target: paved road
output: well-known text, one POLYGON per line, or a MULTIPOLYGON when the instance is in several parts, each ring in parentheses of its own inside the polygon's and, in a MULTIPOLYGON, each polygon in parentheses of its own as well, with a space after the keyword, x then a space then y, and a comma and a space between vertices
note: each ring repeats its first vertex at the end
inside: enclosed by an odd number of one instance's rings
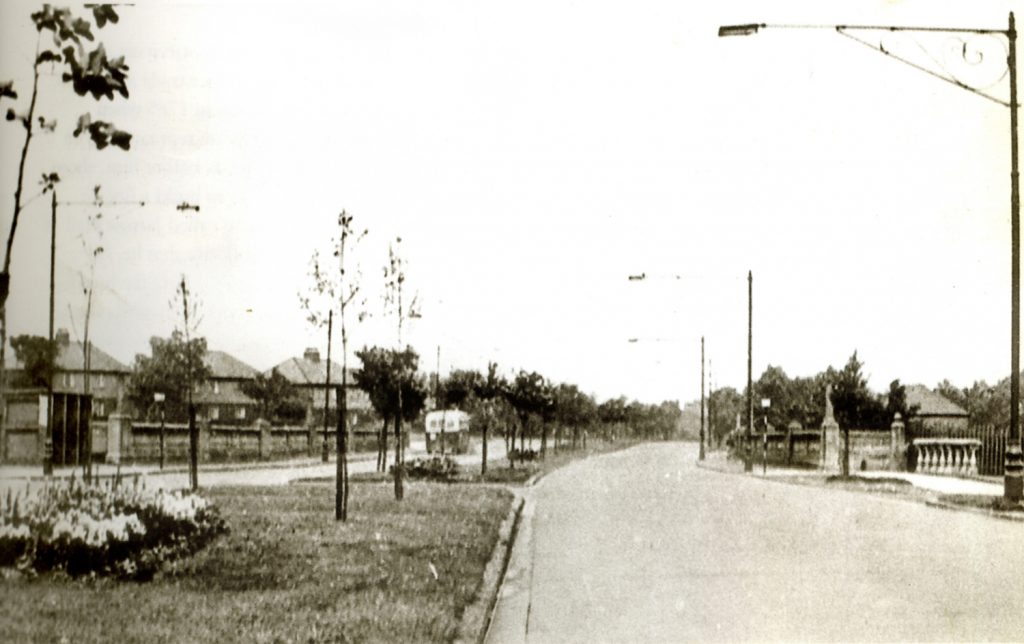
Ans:
POLYGON ((682 444, 653 444, 572 465, 545 478, 525 508, 520 535, 489 635, 489 642, 809 641, 1024 640, 1024 524, 932 508, 905 501, 836 490, 810 488, 696 469, 696 447, 682 444))

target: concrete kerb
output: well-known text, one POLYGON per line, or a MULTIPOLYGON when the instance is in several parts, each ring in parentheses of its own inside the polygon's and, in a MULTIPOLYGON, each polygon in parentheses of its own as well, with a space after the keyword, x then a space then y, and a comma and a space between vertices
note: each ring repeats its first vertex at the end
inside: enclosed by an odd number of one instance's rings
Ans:
MULTIPOLYGON (((888 499, 921 504, 950 511, 967 512, 1004 520, 1024 522, 1024 514, 981 509, 940 500, 938 493, 915 485, 914 488, 930 494, 930 498, 922 499, 910 496, 899 495, 887 496, 888 499)), ((697 461, 697 467, 704 470, 721 474, 745 477, 768 482, 813 487, 825 488, 827 487, 804 480, 798 480, 789 476, 774 476, 766 477, 755 474, 750 476, 749 473, 732 471, 718 468, 711 464, 697 461)), ((864 493, 852 490, 836 489, 836 491, 858 494, 864 493)), ((820 471, 801 472, 801 475, 809 475, 815 473, 821 474, 820 471)))
MULTIPOLYGON (((499 528, 499 537, 485 570, 480 592, 472 604, 466 609, 455 642, 462 644, 482 644, 487 638, 494 620, 499 598, 505 594, 510 565, 516 545, 521 542, 523 520, 526 515, 532 516, 531 488, 537 485, 549 472, 541 471, 535 473, 520 486, 503 486, 514 495, 513 507, 499 528)), ((513 612, 521 615, 523 624, 526 620, 529 608, 528 601, 525 607, 513 612)), ((520 564, 512 575, 518 577, 523 571, 520 564)))
POLYGON ((989 510, 951 503, 936 499, 924 501, 928 506, 947 510, 961 512, 967 512, 1000 519, 1024 523, 1024 513, 1006 512, 995 510, 989 510))
POLYGON ((497 541, 485 569, 479 590, 474 601, 466 609, 461 620, 455 642, 459 644, 481 644, 485 640, 509 562, 513 546, 517 536, 525 499, 521 493, 514 491, 515 498, 508 514, 501 524, 497 541))

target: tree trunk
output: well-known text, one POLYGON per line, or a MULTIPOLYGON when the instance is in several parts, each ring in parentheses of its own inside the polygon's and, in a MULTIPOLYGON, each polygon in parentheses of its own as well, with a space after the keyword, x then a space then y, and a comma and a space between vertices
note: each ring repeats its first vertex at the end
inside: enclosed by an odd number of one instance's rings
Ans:
POLYGON ((394 481, 395 497, 397 501, 401 501, 404 497, 403 470, 404 469, 402 431, 402 423, 401 386, 400 384, 398 399, 399 403, 398 408, 398 413, 395 420, 395 437, 396 441, 395 450, 395 460, 394 481))
POLYGON ((386 461, 388 437, 387 428, 388 430, 388 418, 385 417, 383 421, 378 437, 377 472, 386 472, 386 461))
MULTIPOLYGON (((347 505, 349 488, 348 483, 347 456, 347 397, 346 390, 347 382, 345 361, 343 357, 342 387, 339 393, 339 415, 336 434, 336 484, 335 517, 337 521, 347 521, 347 505)), ((343 339, 343 348, 345 343, 343 339)))
POLYGON ((490 421, 490 414, 486 415, 482 431, 482 442, 481 449, 482 453, 481 470, 481 476, 482 478, 486 476, 488 452, 488 432, 490 421))

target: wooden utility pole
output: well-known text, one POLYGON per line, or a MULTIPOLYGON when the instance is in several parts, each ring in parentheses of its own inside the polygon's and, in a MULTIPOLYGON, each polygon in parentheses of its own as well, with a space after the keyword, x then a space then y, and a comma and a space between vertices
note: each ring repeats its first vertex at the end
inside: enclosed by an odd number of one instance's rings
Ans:
POLYGON ((747 418, 746 437, 744 453, 744 472, 751 472, 753 467, 752 441, 753 417, 752 364, 752 271, 748 271, 748 339, 747 362, 747 418))
POLYGON ((699 437, 700 441, 699 454, 699 460, 705 460, 705 374, 704 370, 705 364, 705 341, 703 335, 701 338, 701 390, 700 413, 700 426, 699 437))
POLYGON ((186 344, 187 378, 187 399, 189 439, 189 464, 190 486, 193 491, 198 490, 198 460, 199 442, 198 429, 196 423, 196 411, 193 399, 194 384, 193 379, 193 360, 189 320, 188 293, 186 280, 183 275, 179 286, 182 294, 184 327, 186 344))

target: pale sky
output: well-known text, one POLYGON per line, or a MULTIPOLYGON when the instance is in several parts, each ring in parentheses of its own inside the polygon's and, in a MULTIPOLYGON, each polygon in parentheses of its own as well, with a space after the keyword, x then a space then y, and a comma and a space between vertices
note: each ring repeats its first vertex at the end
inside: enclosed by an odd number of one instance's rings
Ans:
MULTIPOLYGON (((396 343, 394 320, 382 318, 379 295, 388 242, 401 235, 409 286, 422 300, 422 315, 405 333, 430 371, 442 346, 442 372, 498 362, 507 374, 524 367, 604 397, 622 395, 648 402, 700 397, 700 337, 705 335, 716 386, 743 387, 746 376, 746 273, 754 273, 754 373, 779 364, 791 375, 812 375, 858 351, 876 391, 896 377, 907 383, 994 381, 1009 374, 1009 110, 900 64, 830 31, 767 30, 749 38, 717 38, 718 25, 736 23, 889 24, 1004 28, 1015 3, 855 2, 627 2, 548 0, 507 2, 362 0, 349 2, 143 2, 121 9, 121 23, 96 31, 110 54, 127 56, 131 99, 98 103, 76 96, 54 76, 42 77, 38 114, 59 118, 58 133, 36 137, 28 161, 26 196, 36 195, 41 172, 58 171, 61 201, 89 201, 96 183, 110 201, 146 200, 146 207, 107 206, 91 333, 96 345, 128 364, 176 323, 168 304, 183 273, 201 299, 208 344, 263 370, 313 345, 326 352, 326 334, 311 328, 297 302, 314 248, 326 253, 340 209, 369 231, 360 253, 372 320, 350 328, 351 347, 396 343), (99 151, 70 135, 75 117, 86 110, 133 133, 132 149, 99 151), (173 209, 183 199, 201 206, 198 216, 173 209)), ((8 334, 47 333, 49 201, 40 197, 27 206, 15 238, 8 334)), ((66 205, 58 223, 57 326, 81 328, 84 306, 77 273, 88 266, 80 239, 90 207, 66 205)), ((0 5, 0 80, 15 79, 21 110, 27 106, 35 44, 30 2, 0 5)), ((23 129, 0 122, 0 227, 8 230, 23 129)), ((929 39, 898 45, 941 60, 949 41, 929 39)), ((1005 77, 991 91, 1007 98, 1005 77)))

